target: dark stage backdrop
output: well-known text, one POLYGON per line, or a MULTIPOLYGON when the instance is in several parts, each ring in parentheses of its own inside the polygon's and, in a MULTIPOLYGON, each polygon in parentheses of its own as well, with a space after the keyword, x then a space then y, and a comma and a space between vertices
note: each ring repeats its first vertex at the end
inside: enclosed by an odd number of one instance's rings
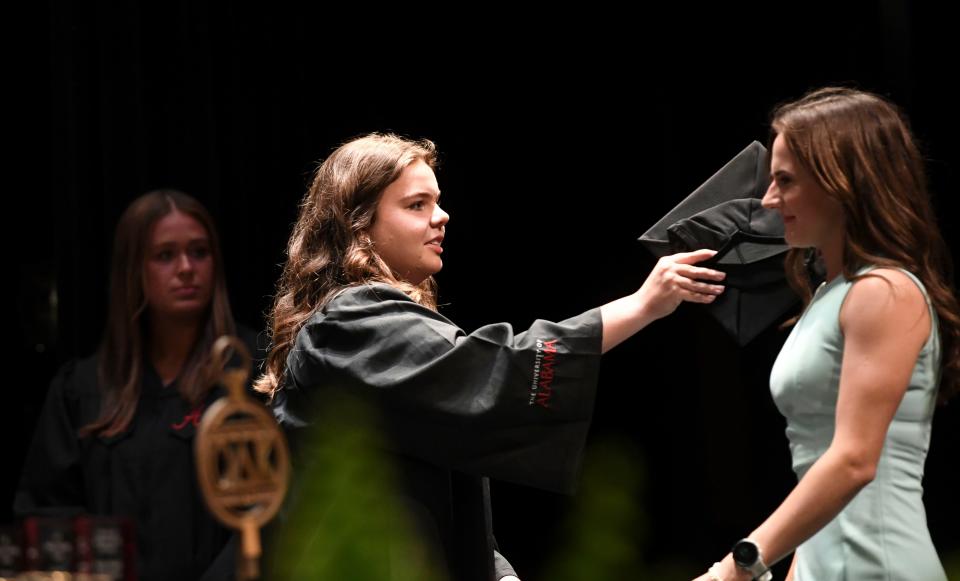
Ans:
MULTIPOLYGON (((240 322, 261 329, 300 199, 314 165, 345 139, 374 130, 434 139, 443 155, 439 179, 450 220, 440 281, 442 312, 467 329, 504 319, 522 329, 535 318, 562 319, 637 289, 653 264, 635 237, 752 140, 766 141, 766 120, 773 105, 827 83, 843 83, 887 94, 906 109, 925 148, 942 229, 958 259, 955 193, 960 182, 954 96, 945 77, 958 47, 944 9, 901 2, 864 2, 845 8, 769 14, 688 14, 682 9, 628 18, 622 14, 406 14, 410 23, 372 27, 357 15, 331 14, 320 8, 211 6, 176 0, 162 3, 48 4, 33 15, 40 30, 30 42, 25 66, 37 81, 15 113, 28 188, 14 194, 20 207, 7 220, 25 221, 31 234, 19 247, 12 368, 28 369, 3 412, 6 457, 0 519, 8 520, 14 482, 50 377, 65 360, 94 351, 105 313, 109 250, 115 221, 129 200, 154 187, 177 187, 201 199, 213 212, 221 230, 232 302, 240 322)), ((645 516, 635 541, 649 561, 690 563, 704 569, 773 509, 794 484, 782 421, 770 399, 766 377, 786 333, 773 328, 745 348, 738 348, 696 307, 684 306, 605 357, 592 441, 614 436, 632 443, 646 476, 634 495, 645 516)), ((495 521, 499 544, 525 577, 536 579, 561 542, 557 531, 573 502, 564 497, 500 483, 494 485, 495 521)), ((930 529, 941 553, 960 551, 959 402, 937 412, 925 483, 930 529)))

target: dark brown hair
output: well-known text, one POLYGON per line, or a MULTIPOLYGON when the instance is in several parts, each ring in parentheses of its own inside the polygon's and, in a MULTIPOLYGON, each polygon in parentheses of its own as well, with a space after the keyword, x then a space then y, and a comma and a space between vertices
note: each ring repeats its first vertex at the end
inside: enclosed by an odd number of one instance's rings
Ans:
MULTIPOLYGON (((773 112, 770 143, 780 134, 800 164, 811 173, 822 188, 842 204, 846 228, 842 260, 844 277, 854 281, 858 270, 867 265, 903 268, 917 276, 926 289, 938 318, 942 349, 942 368, 939 398, 943 403, 960 389, 960 309, 951 286, 953 275, 951 256, 939 231, 928 191, 923 159, 904 116, 894 104, 877 95, 847 88, 824 88, 812 92, 800 99, 780 106, 773 112)), ((786 260, 787 277, 807 305, 811 294, 803 249, 791 249, 786 260)))

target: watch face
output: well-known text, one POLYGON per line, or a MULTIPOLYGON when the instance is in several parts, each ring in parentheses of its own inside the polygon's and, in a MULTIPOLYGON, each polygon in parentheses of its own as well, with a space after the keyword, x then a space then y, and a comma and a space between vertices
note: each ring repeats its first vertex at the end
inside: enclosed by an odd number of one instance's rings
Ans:
POLYGON ((756 544, 750 541, 742 540, 735 545, 732 551, 732 555, 735 562, 742 567, 747 567, 751 566, 757 561, 759 554, 758 548, 756 544))

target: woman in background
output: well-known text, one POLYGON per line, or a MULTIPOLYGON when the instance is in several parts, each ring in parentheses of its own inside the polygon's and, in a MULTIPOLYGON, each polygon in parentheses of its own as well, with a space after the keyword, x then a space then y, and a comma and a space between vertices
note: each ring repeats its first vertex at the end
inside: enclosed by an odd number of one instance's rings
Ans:
POLYGON ((127 517, 135 524, 137 553, 136 578, 150 580, 231 578, 236 562, 230 557, 221 555, 231 534, 208 514, 200 495, 194 466, 193 435, 203 409, 219 394, 214 385, 220 370, 210 364, 210 348, 218 336, 237 333, 229 304, 218 237, 209 213, 196 199, 172 189, 149 192, 131 203, 118 221, 113 248, 108 318, 99 350, 94 356, 65 364, 51 384, 23 472, 13 507, 17 515, 71 516, 81 514, 127 517), (222 563, 210 570, 219 554, 222 563))

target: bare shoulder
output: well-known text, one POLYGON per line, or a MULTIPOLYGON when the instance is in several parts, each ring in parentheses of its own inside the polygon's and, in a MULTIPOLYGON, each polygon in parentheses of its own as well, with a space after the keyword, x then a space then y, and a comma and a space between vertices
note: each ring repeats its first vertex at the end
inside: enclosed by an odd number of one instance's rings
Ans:
POLYGON ((890 307, 901 308, 913 306, 925 307, 926 303, 924 296, 917 283, 908 275, 900 270, 892 268, 876 268, 854 282, 845 304, 865 306, 872 309, 890 307))
POLYGON ((907 335, 926 336, 929 332, 929 314, 925 297, 917 283, 909 276, 902 271, 892 268, 876 268, 853 283, 840 312, 840 321, 846 335, 855 330, 867 333, 901 333, 907 335))

